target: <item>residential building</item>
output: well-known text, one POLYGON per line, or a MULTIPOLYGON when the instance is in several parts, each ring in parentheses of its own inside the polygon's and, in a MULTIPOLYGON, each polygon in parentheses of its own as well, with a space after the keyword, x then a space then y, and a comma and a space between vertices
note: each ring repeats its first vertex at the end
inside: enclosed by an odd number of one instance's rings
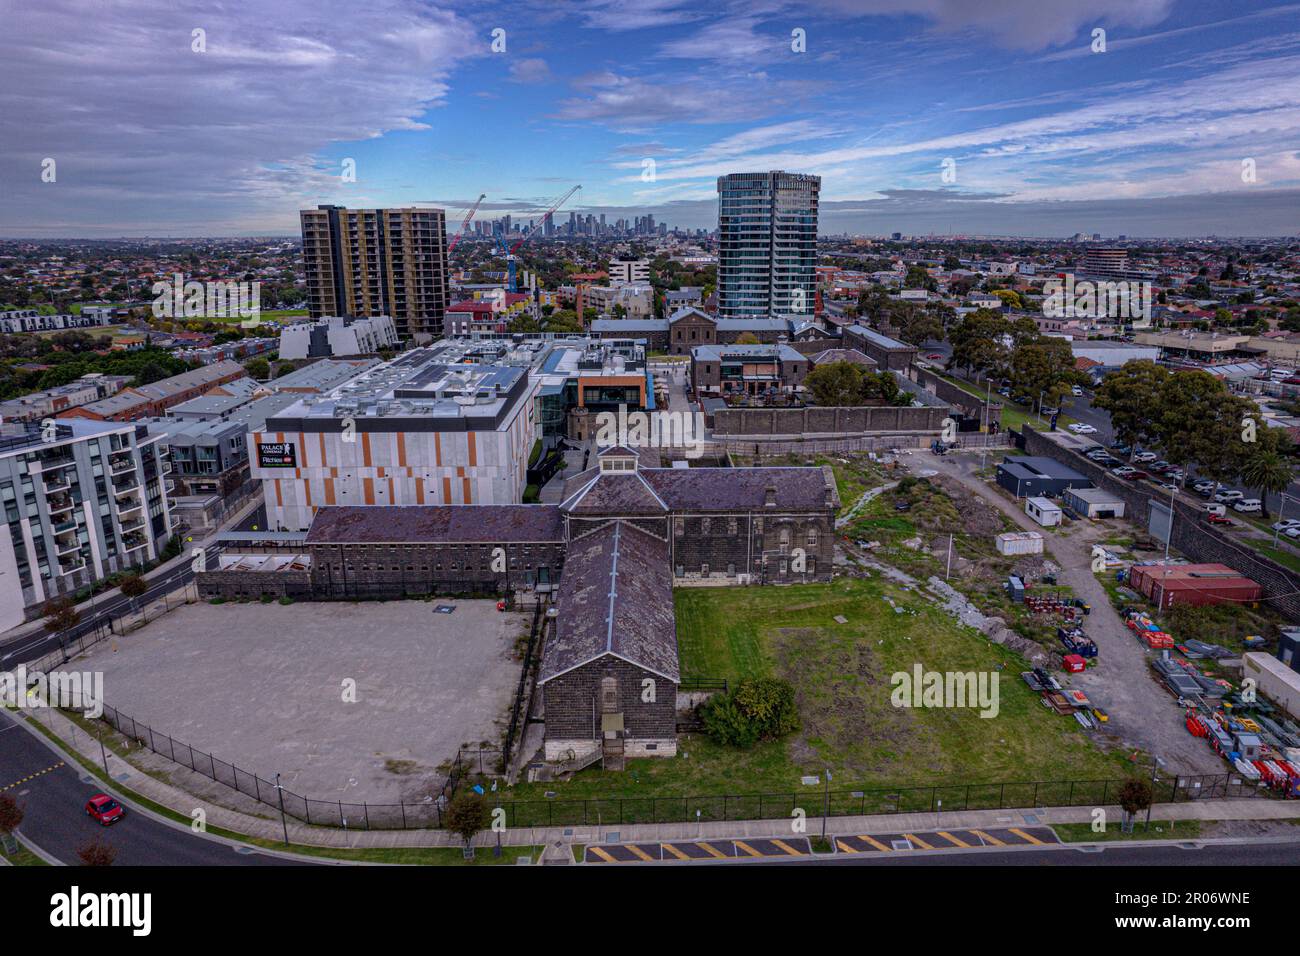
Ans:
POLYGON ((335 316, 392 318, 399 336, 425 343, 442 335, 446 309, 450 301, 445 211, 434 208, 360 209, 323 205, 300 213, 309 315, 314 319, 335 316))
POLYGON ((195 369, 148 384, 126 388, 109 397, 59 412, 58 418, 83 418, 102 421, 126 422, 161 416, 170 408, 203 394, 212 388, 247 376, 247 370, 235 361, 224 360, 214 364, 195 369))
POLYGON ((278 357, 282 360, 353 356, 374 354, 386 349, 397 349, 400 345, 396 327, 391 317, 384 315, 367 318, 353 318, 333 316, 306 323, 298 323, 283 327, 280 332, 278 357))
POLYGON ((614 284, 641 283, 650 283, 650 264, 648 259, 614 259, 609 263, 608 274, 610 281, 614 284))
POLYGON ((79 314, 44 314, 35 309, 0 311, 0 333, 12 334, 98 328, 110 325, 112 321, 112 313, 96 309, 88 309, 79 314))
POLYGON ((0 625, 53 597, 74 592, 110 574, 157 559, 171 535, 169 504, 162 482, 170 466, 158 435, 142 424, 59 419, 47 426, 30 423, 0 424, 0 500, 6 516, 0 532, 0 625))
POLYGON ((773 171, 764 173, 739 173, 720 177, 717 182, 719 201, 718 309, 721 318, 812 313, 816 289, 816 257, 820 176, 773 171))
POLYGON ((697 346, 691 350, 691 381, 696 401, 706 397, 724 397, 730 395, 763 396, 792 392, 801 387, 804 379, 811 368, 810 359, 786 344, 760 345, 709 345, 697 346))
POLYGON ((25 421, 34 421, 55 415, 68 409, 91 403, 115 394, 131 380, 131 376, 109 375, 102 373, 90 373, 68 384, 32 393, 0 403, 0 422, 25 421))

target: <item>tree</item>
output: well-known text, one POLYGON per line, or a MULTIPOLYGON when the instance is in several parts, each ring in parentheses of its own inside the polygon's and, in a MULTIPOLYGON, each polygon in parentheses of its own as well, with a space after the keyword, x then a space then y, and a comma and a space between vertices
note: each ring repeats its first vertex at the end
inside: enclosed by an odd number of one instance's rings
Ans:
POLYGON ((71 596, 63 596, 49 600, 44 607, 44 629, 50 633, 62 633, 74 627, 80 622, 81 616, 71 596))
POLYGON ((245 368, 251 377, 260 381, 267 381, 270 377, 270 365, 267 359, 260 357, 248 360, 245 364, 245 368))
POLYGON ((1070 343, 1064 339, 1036 335, 1035 340, 1022 343, 1013 349, 1008 371, 1014 392, 1034 397, 1041 396, 1042 403, 1055 407, 1074 385, 1084 384, 1086 378, 1075 369, 1073 352, 1070 343))
POLYGON ((1185 467, 1194 462, 1200 476, 1221 483, 1233 481, 1240 471, 1247 447, 1242 440, 1244 417, 1259 413, 1252 402, 1231 394, 1220 380, 1201 370, 1177 372, 1169 376, 1162 387, 1158 401, 1158 444, 1171 462, 1185 467))
POLYGON ((1131 446, 1153 444, 1158 437, 1159 407, 1163 386, 1171 374, 1166 368, 1148 360, 1127 362, 1119 369, 1107 375, 1096 390, 1092 403, 1094 407, 1109 413, 1114 431, 1121 441, 1131 446))
POLYGON ((939 341, 944 339, 944 324, 939 318, 923 310, 915 310, 907 316, 900 326, 900 337, 903 341, 919 347, 932 340, 939 341))
POLYGON ((824 406, 850 406, 859 404, 863 388, 863 372, 860 366, 849 362, 829 362, 817 366, 805 377, 804 384, 810 390, 817 405, 824 406))
POLYGON ((1133 778, 1126 781, 1119 790, 1118 801, 1124 813, 1123 832, 1132 832, 1132 825, 1134 816, 1151 805, 1152 799, 1152 793, 1150 785, 1144 780, 1133 778))
POLYGON ((986 309, 980 309, 966 315, 961 323, 951 330, 948 337, 953 349, 949 367, 958 367, 990 373, 1000 370, 1005 364, 1008 354, 1007 340, 1010 335, 1011 325, 999 312, 986 309))
POLYGON ((128 573, 122 577, 119 586, 120 592, 130 600, 131 611, 135 610, 136 600, 145 593, 148 587, 146 579, 140 573, 128 573))
POLYGON ((467 856, 472 858, 473 850, 471 843, 474 836, 484 828, 487 822, 487 809, 482 797, 470 790, 462 790, 453 799, 444 817, 446 828, 462 837, 464 841, 467 856))
POLYGON ((1271 493, 1281 493, 1287 489, 1294 478, 1293 466, 1278 448, 1278 440, 1271 437, 1274 433, 1279 433, 1289 447, 1289 436, 1281 429, 1259 426, 1264 429, 1257 437, 1255 444, 1246 454, 1240 472, 1241 479, 1247 487, 1259 489, 1263 518, 1268 519, 1267 497, 1271 493))
POLYGON ((15 848, 12 834, 21 824, 24 815, 22 807, 8 793, 0 793, 0 837, 7 849, 12 853, 15 848))
POLYGON ((93 867, 107 867, 112 865, 116 857, 116 849, 104 842, 98 839, 85 844, 76 852, 83 866, 93 867))

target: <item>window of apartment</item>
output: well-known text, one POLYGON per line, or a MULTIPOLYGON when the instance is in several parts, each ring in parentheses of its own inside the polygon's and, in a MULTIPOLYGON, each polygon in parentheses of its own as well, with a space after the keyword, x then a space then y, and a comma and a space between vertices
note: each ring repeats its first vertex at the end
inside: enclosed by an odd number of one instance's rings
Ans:
POLYGON ((808 547, 816 547, 818 542, 818 530, 814 527, 810 527, 807 533, 806 540, 808 547))

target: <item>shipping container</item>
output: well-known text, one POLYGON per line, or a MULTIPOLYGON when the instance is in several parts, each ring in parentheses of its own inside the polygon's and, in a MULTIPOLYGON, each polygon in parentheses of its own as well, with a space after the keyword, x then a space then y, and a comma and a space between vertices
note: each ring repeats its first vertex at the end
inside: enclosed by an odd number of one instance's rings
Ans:
POLYGON ((1243 678, 1254 679, 1258 691, 1282 708, 1293 718, 1300 717, 1300 675, 1267 653, 1249 652, 1242 656, 1243 678))
POLYGON ((996 535, 996 546, 999 553, 1003 555, 1012 556, 1031 554, 1039 554, 1043 552, 1043 536, 1036 532, 1013 532, 996 535))
POLYGON ((1031 497, 1026 500, 1025 511, 1031 518, 1042 526, 1049 527, 1060 525, 1062 521, 1062 511, 1060 507, 1048 499, 1041 497, 1031 497))
POLYGON ((1262 595, 1261 585, 1227 566, 1221 564, 1133 565, 1129 574, 1129 586, 1157 604, 1164 612, 1176 605, 1208 605, 1228 602, 1247 603, 1258 601, 1262 595))

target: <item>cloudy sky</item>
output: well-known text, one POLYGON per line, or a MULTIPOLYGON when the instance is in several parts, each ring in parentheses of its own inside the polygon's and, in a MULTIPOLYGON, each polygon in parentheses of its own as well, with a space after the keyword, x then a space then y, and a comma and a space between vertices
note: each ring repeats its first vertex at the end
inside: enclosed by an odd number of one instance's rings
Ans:
POLYGON ((778 168, 822 175, 822 232, 1036 235, 1295 235, 1300 232, 1300 5, 1237 0, 872 0, 515 0, 509 3, 406 0, 263 0, 217 4, 162 0, 0 0, 0 235, 29 237, 297 234, 297 209, 323 202, 368 206, 439 203, 452 219, 482 191, 485 213, 527 215, 577 183, 584 189, 567 208, 620 216, 651 212, 677 226, 716 225, 715 178, 723 173, 778 168))

